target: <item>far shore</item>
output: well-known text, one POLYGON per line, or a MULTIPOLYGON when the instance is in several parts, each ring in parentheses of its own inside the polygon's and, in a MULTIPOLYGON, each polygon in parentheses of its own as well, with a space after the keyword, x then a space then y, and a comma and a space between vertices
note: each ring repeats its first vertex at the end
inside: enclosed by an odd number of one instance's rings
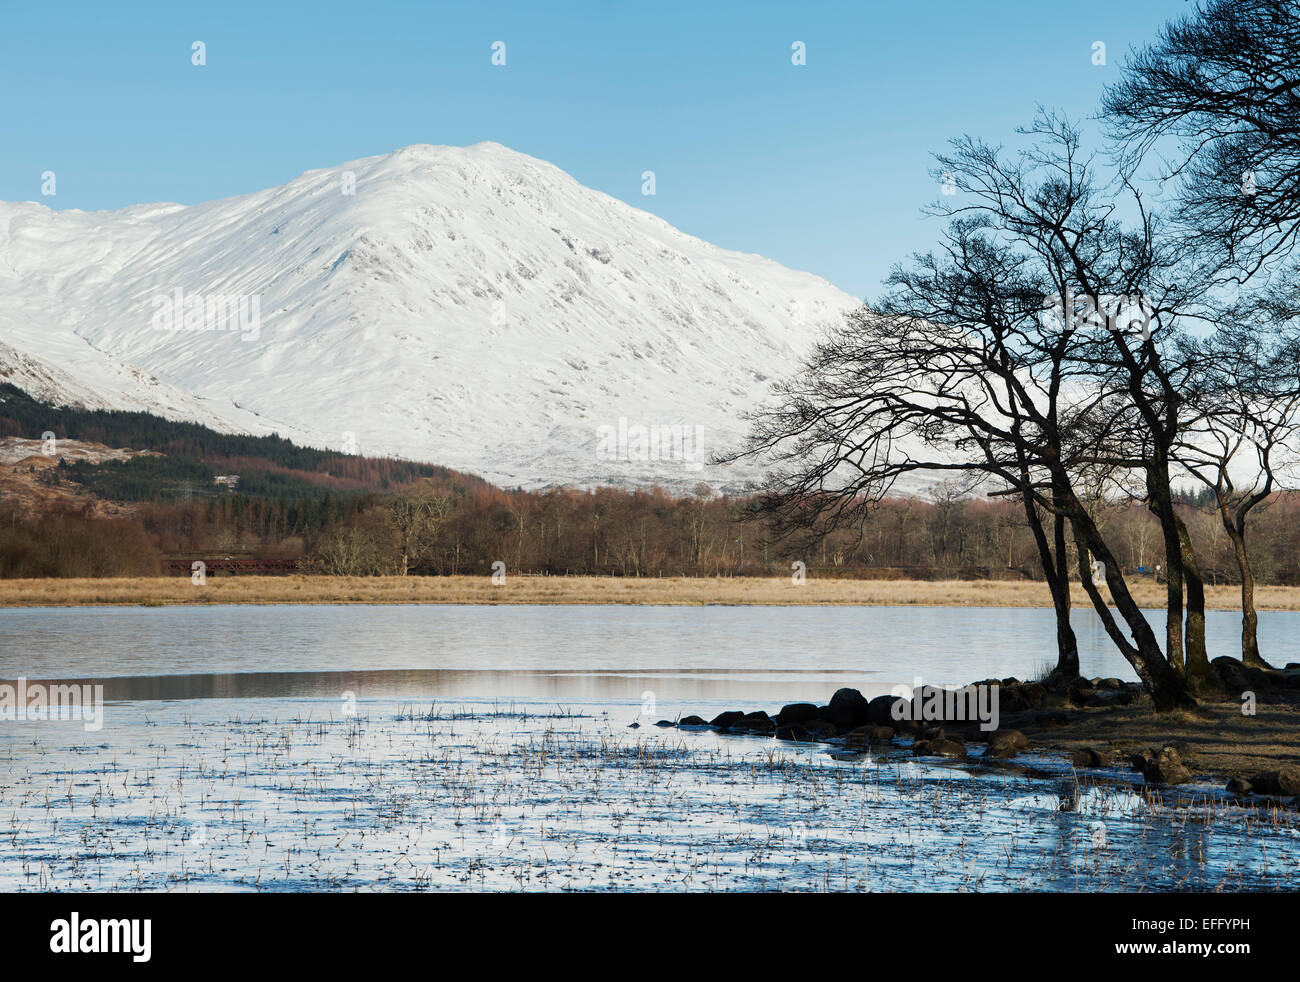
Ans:
MULTIPOLYGON (((789 577, 680 577, 648 578, 576 576, 507 575, 503 583, 493 583, 489 576, 332 577, 328 576, 210 576, 199 586, 186 577, 0 580, 0 606, 172 605, 193 604, 504 604, 587 605, 613 604, 691 606, 716 605, 832 605, 1050 608, 1049 592, 1043 583, 1006 580, 863 580, 820 578, 811 574, 799 585, 789 577)), ((1258 610, 1300 610, 1300 587, 1262 586, 1255 591, 1258 610)), ((1217 610, 1239 610, 1240 592, 1237 586, 1207 587, 1207 608, 1217 610)), ((1143 579, 1130 585, 1141 606, 1155 609, 1165 605, 1164 586, 1143 579)), ((1081 587, 1074 585, 1074 603, 1079 610, 1091 606, 1081 587)))

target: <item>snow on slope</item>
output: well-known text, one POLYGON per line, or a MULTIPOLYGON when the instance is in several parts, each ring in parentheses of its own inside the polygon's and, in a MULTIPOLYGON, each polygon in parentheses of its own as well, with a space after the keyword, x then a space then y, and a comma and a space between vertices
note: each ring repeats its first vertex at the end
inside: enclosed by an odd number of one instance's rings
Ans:
POLYGON ((53 212, 33 202, 0 206, 0 377, 74 403, 141 408, 230 430, 279 433, 306 444, 422 459, 477 473, 508 486, 658 482, 685 489, 702 480, 728 485, 755 474, 694 463, 742 436, 742 414, 766 397, 771 382, 794 371, 811 341, 858 301, 824 281, 756 256, 722 250, 574 180, 554 166, 490 142, 466 148, 416 146, 303 175, 277 188, 193 206, 141 205, 111 213, 53 212), (184 294, 256 297, 261 310, 257 330, 167 330, 154 316, 178 288, 184 294), (640 428, 679 427, 681 441, 645 453, 640 428))

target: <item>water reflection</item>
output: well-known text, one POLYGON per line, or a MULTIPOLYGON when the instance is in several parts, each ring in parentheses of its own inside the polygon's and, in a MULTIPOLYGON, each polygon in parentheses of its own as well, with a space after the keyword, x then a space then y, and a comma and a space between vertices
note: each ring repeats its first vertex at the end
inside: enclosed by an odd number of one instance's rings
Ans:
MULTIPOLYGON (((803 699, 824 701, 841 683, 856 682, 868 693, 889 687, 862 682, 860 678, 815 671, 791 672, 697 669, 625 671, 560 670, 556 671, 404 669, 367 671, 241 672, 92 677, 73 679, 27 679, 28 684, 102 684, 106 701, 137 701, 258 698, 339 700, 348 692, 359 701, 401 699, 415 703, 452 700, 584 701, 617 703, 640 702, 651 712, 672 715, 724 705, 778 705, 784 701, 803 699)), ((0 679, 0 684, 16 684, 16 678, 0 679)))
MULTIPOLYGON (((557 670, 603 672, 730 670, 742 685, 748 672, 821 673, 824 678, 859 685, 878 680, 885 688, 922 676, 927 682, 962 684, 989 676, 1029 678, 1054 659, 1055 635, 1052 611, 1035 609, 885 607, 383 606, 347 605, 0 609, 0 675, 55 678, 277 672, 356 672, 397 670, 553 672, 557 670)), ((1077 611, 1075 620, 1085 672, 1134 679, 1131 667, 1117 654, 1092 611, 1077 611)), ((1300 661, 1300 612, 1263 612, 1260 618, 1261 643, 1272 662, 1300 661)), ((1239 651, 1239 618, 1230 611, 1209 613, 1206 634, 1212 656, 1239 651)), ((819 687, 806 697, 826 698, 819 687)), ((480 683, 493 676, 470 676, 480 683)))

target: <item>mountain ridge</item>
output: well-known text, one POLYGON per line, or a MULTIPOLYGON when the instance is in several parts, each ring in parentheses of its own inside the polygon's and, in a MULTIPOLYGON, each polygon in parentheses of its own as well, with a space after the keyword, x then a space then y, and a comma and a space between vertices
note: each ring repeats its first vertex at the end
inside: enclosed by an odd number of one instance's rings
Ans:
POLYGON ((44 378, 45 394, 71 387, 111 408, 148 408, 241 432, 274 432, 308 445, 434 461, 506 485, 736 485, 757 475, 752 468, 697 468, 680 459, 610 458, 598 434, 612 427, 690 427, 708 434, 708 452, 732 445, 773 380, 793 372, 818 333, 858 302, 824 280, 751 254, 719 249, 640 209, 588 188, 546 162, 487 141, 462 149, 421 144, 300 175, 280 186, 190 206, 157 203, 104 212, 54 212, 38 204, 0 204, 0 293, 7 301, 0 324, 0 379, 44 378), (258 298, 259 330, 157 330, 153 317, 170 296, 258 298))

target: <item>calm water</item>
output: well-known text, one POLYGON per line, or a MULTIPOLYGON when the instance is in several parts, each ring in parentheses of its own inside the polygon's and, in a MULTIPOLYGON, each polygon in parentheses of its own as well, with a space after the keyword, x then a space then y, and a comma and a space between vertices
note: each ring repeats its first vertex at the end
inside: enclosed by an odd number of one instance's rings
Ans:
MULTIPOLYGON (((1047 610, 889 607, 348 606, 221 606, 209 607, 0 609, 0 678, 126 678, 110 687, 111 697, 326 696, 343 686, 364 695, 422 698, 640 699, 641 692, 652 689, 662 702, 747 700, 757 704, 824 699, 840 685, 852 685, 872 696, 919 676, 929 683, 960 684, 988 677, 1030 677, 1055 658, 1054 620, 1047 610)), ((1095 616, 1085 610, 1075 616, 1085 674, 1136 679, 1131 668, 1114 650, 1095 616)), ((1300 661, 1300 612, 1264 612, 1260 625, 1261 645, 1274 663, 1300 661)), ((1207 627, 1212 654, 1237 654, 1240 621, 1231 612, 1210 612, 1207 627)))
MULTIPOLYGON (((1209 782, 1180 790, 1203 803, 1194 809, 1146 798, 1131 772, 1101 772, 1108 783, 1078 789, 1067 763, 1027 753, 1022 761, 1055 776, 1045 780, 912 758, 906 746, 857 757, 831 747, 653 727, 658 717, 824 699, 841 684, 873 694, 913 680, 962 683, 990 676, 1031 676, 1054 655, 1051 613, 1024 609, 267 606, 263 607, 0 609, 0 679, 96 679, 106 686, 103 729, 89 732, 73 721, 0 721, 0 807, 8 826, 0 842, 0 890, 976 890, 1295 889, 1300 879, 1300 834, 1294 813, 1268 814, 1228 806, 1209 782)), ((1086 673, 1132 677, 1090 614, 1077 619, 1086 673)), ((1300 614, 1265 613, 1260 638, 1272 661, 1300 661, 1300 614)), ((1228 613, 1210 615, 1214 653, 1234 653, 1238 621, 1228 613)))

